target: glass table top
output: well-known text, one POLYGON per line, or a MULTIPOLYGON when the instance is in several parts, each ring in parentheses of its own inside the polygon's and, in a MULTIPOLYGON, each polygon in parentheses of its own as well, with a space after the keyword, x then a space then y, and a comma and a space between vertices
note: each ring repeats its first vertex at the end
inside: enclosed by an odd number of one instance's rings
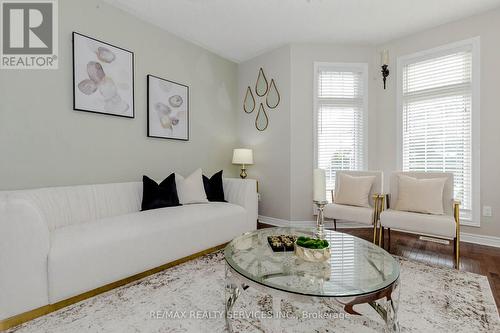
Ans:
POLYGON ((328 297, 342 297, 357 296, 375 292, 388 286, 395 282, 399 276, 399 264, 391 255, 381 248, 371 243, 356 237, 335 231, 325 230, 325 238, 330 244, 331 258, 327 261, 319 263, 307 262, 299 258, 293 252, 273 252, 266 238, 271 235, 301 235, 313 237, 315 229, 283 228, 263 228, 243 235, 236 238, 227 245, 224 252, 226 261, 235 271, 254 282, 276 289, 293 293, 313 296, 328 297))

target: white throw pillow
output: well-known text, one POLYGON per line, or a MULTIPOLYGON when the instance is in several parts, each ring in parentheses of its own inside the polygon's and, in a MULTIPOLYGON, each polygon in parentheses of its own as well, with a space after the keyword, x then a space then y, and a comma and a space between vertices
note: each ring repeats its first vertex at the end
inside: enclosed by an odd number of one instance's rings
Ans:
POLYGON ((447 178, 431 178, 419 179, 403 175, 399 175, 398 192, 398 200, 395 209, 401 211, 407 211, 414 212, 437 215, 444 215, 443 204, 443 194, 444 188, 447 178))
POLYGON ((205 191, 202 176, 202 169, 198 169, 192 173, 192 174, 185 178, 179 174, 175 173, 175 178, 178 196, 180 204, 208 203, 207 197, 205 191))
POLYGON ((365 207, 370 207, 369 202, 369 195, 374 181, 376 177, 374 176, 353 176, 341 173, 339 173, 337 178, 338 184, 337 191, 335 195, 334 202, 337 204, 365 207))

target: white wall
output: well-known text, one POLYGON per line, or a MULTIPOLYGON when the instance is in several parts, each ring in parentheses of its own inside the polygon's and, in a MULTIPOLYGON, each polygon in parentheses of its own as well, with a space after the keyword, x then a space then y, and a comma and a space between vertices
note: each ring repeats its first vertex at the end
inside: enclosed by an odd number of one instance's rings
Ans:
POLYGON ((367 63, 369 69, 368 78, 369 90, 368 103, 368 135, 367 139, 368 149, 368 169, 376 167, 376 155, 370 152, 376 151, 377 143, 375 97, 376 87, 380 83, 377 77, 378 65, 374 67, 375 49, 371 47, 348 45, 301 44, 291 44, 291 66, 292 70, 291 85, 291 130, 290 134, 291 150, 291 221, 309 221, 313 220, 312 211, 312 199, 313 195, 312 180, 314 151, 313 124, 313 100, 314 62, 330 62, 367 63))
POLYGON ((377 152, 378 167, 386 172, 393 170, 397 167, 396 147, 397 137, 396 106, 396 61, 398 56, 409 54, 477 36, 481 37, 481 79, 480 84, 481 96, 480 101, 481 111, 480 116, 481 174, 481 205, 493 206, 493 217, 481 217, 481 228, 469 227, 463 227, 464 232, 500 237, 500 174, 499 170, 500 160, 500 126, 500 44, 499 40, 500 26, 500 9, 442 26, 381 45, 377 50, 388 49, 391 57, 390 63, 391 75, 388 80, 388 90, 377 89, 377 111, 378 147, 377 152))
POLYGON ((85 1, 65 0, 59 2, 59 69, 51 71, 43 70, 1 70, 0 78, 0 190, 74 184, 100 183, 139 180, 143 173, 161 180, 173 170, 187 173, 201 166, 209 174, 223 168, 229 174, 235 174, 237 170, 231 163, 231 152, 236 143, 236 120, 235 108, 237 92, 237 65, 172 35, 116 8, 95 0, 85 1), (131 50, 135 53, 135 119, 127 119, 72 110, 72 60, 71 31, 76 31, 131 50), (146 138, 146 74, 151 74, 190 85, 190 106, 191 136, 189 142, 146 138))
POLYGON ((276 218, 290 220, 290 170, 291 166, 290 159, 290 47, 286 46, 239 64, 238 69, 238 82, 239 96, 236 110, 239 121, 239 137, 242 147, 253 148, 255 165, 249 167, 248 172, 250 178, 258 179, 261 198, 259 205, 259 214, 276 218), (270 110, 265 105, 265 99, 257 96, 254 89, 260 67, 262 67, 269 82, 274 78, 281 97, 280 103, 277 108, 270 110), (263 102, 269 117, 269 127, 264 131, 258 131, 255 126, 255 120, 258 110, 259 102, 263 102), (243 103, 248 85, 253 89, 256 100, 256 109, 250 114, 245 113, 243 109, 243 103))

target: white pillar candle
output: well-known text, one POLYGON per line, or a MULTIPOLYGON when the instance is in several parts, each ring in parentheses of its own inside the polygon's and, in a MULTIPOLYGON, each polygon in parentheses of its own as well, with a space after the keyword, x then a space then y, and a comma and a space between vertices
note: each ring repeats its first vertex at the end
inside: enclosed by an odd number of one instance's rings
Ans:
POLYGON ((313 201, 326 201, 326 175, 325 170, 321 169, 314 169, 313 174, 313 201))
POLYGON ((388 50, 383 50, 381 53, 381 65, 388 65, 389 63, 389 55, 388 50))

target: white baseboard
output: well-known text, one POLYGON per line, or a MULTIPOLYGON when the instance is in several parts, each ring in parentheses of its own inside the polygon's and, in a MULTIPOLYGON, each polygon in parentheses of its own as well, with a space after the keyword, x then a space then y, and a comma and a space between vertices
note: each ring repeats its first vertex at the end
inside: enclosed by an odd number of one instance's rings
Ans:
POLYGON ((495 247, 500 247, 500 237, 496 237, 483 235, 474 234, 461 232, 460 237, 461 235, 461 241, 464 242, 471 243, 488 246, 495 247))
MULTIPOLYGON (((282 219, 278 219, 276 218, 259 215, 258 220, 263 223, 275 226, 284 227, 313 227, 316 225, 316 221, 293 221, 282 219)), ((348 228, 371 228, 373 227, 362 224, 344 221, 337 221, 337 229, 348 228)), ((326 227, 333 227, 333 221, 327 220, 326 219, 325 224, 326 227)))
MULTIPOLYGON (((259 222, 275 226, 284 227, 312 227, 316 225, 316 221, 293 221, 281 219, 259 215, 259 222)), ((461 232, 461 241, 464 242, 488 246, 495 247, 500 247, 500 237, 496 237, 483 235, 474 234, 461 232)), ((350 222, 337 222, 337 229, 348 228, 371 228, 371 226, 350 222)), ((325 221, 325 226, 329 227, 333 227, 333 222, 329 221, 325 221)))

